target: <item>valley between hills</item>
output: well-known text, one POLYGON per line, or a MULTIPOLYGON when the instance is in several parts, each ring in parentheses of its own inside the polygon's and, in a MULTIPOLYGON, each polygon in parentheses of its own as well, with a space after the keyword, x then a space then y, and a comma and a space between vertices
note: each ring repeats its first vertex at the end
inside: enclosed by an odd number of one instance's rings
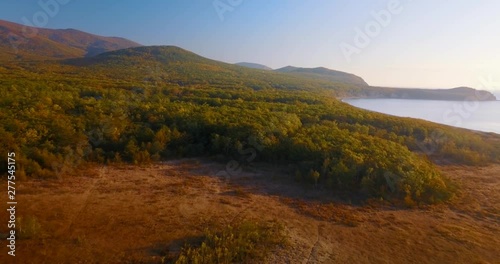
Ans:
MULTIPOLYGON (((352 74, 323 68, 286 67, 274 71, 254 64, 236 65, 208 59, 176 46, 143 46, 125 39, 102 37, 75 30, 30 29, 39 33, 33 38, 23 37, 23 26, 0 20, 0 119, 0 147, 6 153, 15 153, 16 173, 12 173, 6 158, 0 162, 0 170, 7 177, 15 175, 19 203, 17 224, 19 263, 228 263, 495 263, 499 257, 500 183, 500 135, 457 128, 416 119, 391 116, 355 108, 337 99, 346 97, 454 100, 497 100, 490 92, 463 87, 446 90, 404 89, 369 86, 362 78, 352 74)), ((1 236, 9 236, 5 226, 0 229, 1 236)), ((5 209, 0 215, 1 219, 9 218, 5 209)), ((2 180, 2 188, 7 189, 7 182, 2 180)), ((2 254, 0 262, 9 256, 2 254)))

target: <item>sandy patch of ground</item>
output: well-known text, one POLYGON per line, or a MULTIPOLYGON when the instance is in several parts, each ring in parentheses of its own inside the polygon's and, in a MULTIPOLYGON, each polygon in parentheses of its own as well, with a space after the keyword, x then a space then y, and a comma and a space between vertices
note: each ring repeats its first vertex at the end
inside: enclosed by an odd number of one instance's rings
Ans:
MULTIPOLYGON (((0 251, 0 263, 161 263, 163 255, 176 253, 187 239, 199 236, 206 227, 228 224, 243 219, 276 220, 285 224, 290 246, 275 251, 267 263, 500 263, 500 165, 481 168, 449 166, 440 168, 449 176, 461 184, 460 196, 449 204, 410 210, 368 205, 354 205, 344 202, 339 202, 313 187, 303 188, 287 180, 283 172, 268 165, 259 164, 229 179, 214 176, 226 165, 197 160, 180 160, 144 167, 124 165, 93 168, 85 175, 57 181, 30 181, 19 183, 17 215, 25 219, 34 217, 42 225, 42 231, 33 238, 17 240, 16 258, 8 256, 6 247, 0 251)), ((1 210, 0 219, 6 222, 6 210, 1 210)), ((0 233, 7 233, 6 224, 1 224, 0 233)), ((6 184, 2 183, 1 188, 6 190, 6 184)))

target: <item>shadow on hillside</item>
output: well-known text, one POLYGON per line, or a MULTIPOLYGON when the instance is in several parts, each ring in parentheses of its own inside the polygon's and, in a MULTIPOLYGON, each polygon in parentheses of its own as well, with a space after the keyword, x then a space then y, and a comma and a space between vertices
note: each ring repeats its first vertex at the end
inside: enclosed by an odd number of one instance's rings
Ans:
POLYGON ((374 205, 378 207, 383 206, 388 210, 398 210, 398 209, 378 202, 374 204, 364 196, 360 194, 334 192, 324 187, 316 186, 310 183, 302 183, 295 181, 291 175, 289 167, 264 163, 256 163, 250 164, 235 172, 228 173, 227 164, 207 159, 185 159, 165 162, 164 164, 172 165, 183 174, 193 177, 213 177, 220 181, 222 191, 218 195, 251 199, 252 194, 276 198, 280 203, 289 207, 300 214, 320 220, 334 222, 349 226, 355 226, 359 223, 365 221, 361 217, 361 211, 367 210, 374 205))
POLYGON ((267 163, 252 163, 245 166, 239 166, 237 170, 231 170, 231 164, 207 159, 184 159, 182 160, 168 161, 164 164, 173 165, 194 177, 201 176, 208 176, 216 178, 220 181, 222 185, 226 185, 229 189, 221 194, 231 196, 245 196, 249 194, 272 196, 282 199, 288 199, 297 200, 303 202, 313 202, 321 204, 328 204, 332 203, 342 205, 356 207, 361 207, 366 205, 367 197, 359 193, 334 191, 322 186, 316 186, 313 184, 305 182, 297 182, 291 174, 290 170, 287 166, 279 165, 274 165, 267 163))

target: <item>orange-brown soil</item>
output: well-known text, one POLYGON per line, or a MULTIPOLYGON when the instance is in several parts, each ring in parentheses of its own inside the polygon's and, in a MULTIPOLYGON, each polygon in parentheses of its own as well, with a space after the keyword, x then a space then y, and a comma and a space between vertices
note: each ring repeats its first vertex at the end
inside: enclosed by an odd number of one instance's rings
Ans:
MULTIPOLYGON (((286 178, 282 171, 261 163, 229 179, 215 176, 225 165, 199 160, 179 160, 144 167, 123 165, 90 168, 86 174, 61 180, 17 182, 17 217, 36 219, 42 228, 31 239, 17 239, 16 257, 8 256, 5 239, 0 254, 0 263, 162 263, 162 257, 175 254, 187 239, 200 236, 206 227, 226 225, 244 219, 267 221, 276 220, 284 224, 289 243, 287 247, 275 249, 266 263, 500 263, 500 165, 479 168, 475 167, 443 166, 442 171, 461 185, 458 196, 446 204, 414 209, 396 208, 375 203, 360 205, 329 198, 329 192, 312 187, 301 187, 286 178)), ((0 231, 4 236, 7 231, 7 211, 2 209, 0 231)), ((3 181, 1 189, 8 189, 3 181)))

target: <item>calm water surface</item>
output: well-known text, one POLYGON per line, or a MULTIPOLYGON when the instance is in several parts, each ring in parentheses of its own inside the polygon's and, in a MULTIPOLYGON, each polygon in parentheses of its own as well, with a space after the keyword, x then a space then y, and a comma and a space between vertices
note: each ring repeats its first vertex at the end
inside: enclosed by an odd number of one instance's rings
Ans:
MULTIPOLYGON (((450 101, 416 100, 388 99, 345 99, 344 102, 360 108, 397 116, 418 118, 438 123, 459 127, 488 132, 494 132, 500 134, 500 101, 480 102, 450 101)), ((500 99, 500 93, 495 93, 497 99, 500 99)))

